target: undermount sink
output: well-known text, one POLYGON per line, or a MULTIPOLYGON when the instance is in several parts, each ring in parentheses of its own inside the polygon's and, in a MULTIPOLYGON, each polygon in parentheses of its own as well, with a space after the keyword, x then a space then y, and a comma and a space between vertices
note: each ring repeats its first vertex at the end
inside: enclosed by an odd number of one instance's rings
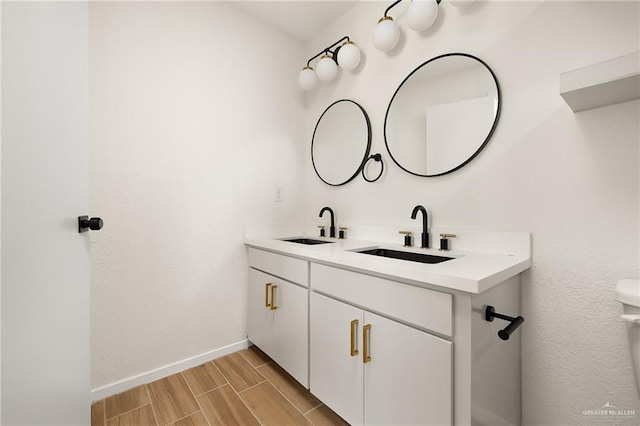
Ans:
POLYGON ((329 241, 313 239, 309 238, 291 238, 289 239, 284 239, 283 241, 291 242, 300 244, 309 245, 315 245, 322 244, 331 243, 334 241, 329 241))
POLYGON ((426 254, 394 250, 382 248, 375 248, 357 251, 357 253, 372 255, 403 260, 431 264, 435 264, 454 259, 455 258, 426 254))

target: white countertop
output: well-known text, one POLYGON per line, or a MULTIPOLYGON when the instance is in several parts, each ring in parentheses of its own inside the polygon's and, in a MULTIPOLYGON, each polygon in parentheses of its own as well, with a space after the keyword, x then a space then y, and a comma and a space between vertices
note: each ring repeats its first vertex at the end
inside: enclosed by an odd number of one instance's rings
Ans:
MULTIPOLYGON (((408 248, 398 245, 361 240, 312 237, 302 237, 333 242, 328 244, 308 245, 284 241, 273 238, 248 238, 244 241, 247 246, 287 255, 311 261, 406 282, 415 285, 432 286, 472 293, 481 293, 531 267, 531 257, 529 247, 507 250, 503 253, 455 250, 445 252, 433 249, 408 248), (427 264, 358 253, 353 250, 379 247, 396 250, 456 258, 436 264, 427 264)), ((521 245, 530 244, 530 234, 519 233, 521 245)))

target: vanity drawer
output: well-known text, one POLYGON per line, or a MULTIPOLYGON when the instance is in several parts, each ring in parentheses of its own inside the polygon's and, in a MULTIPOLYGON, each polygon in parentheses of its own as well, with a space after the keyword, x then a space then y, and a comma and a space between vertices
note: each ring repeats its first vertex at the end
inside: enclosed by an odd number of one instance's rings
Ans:
POLYGON ((453 335, 452 313, 453 295, 376 277, 319 264, 311 263, 311 288, 393 318, 448 336, 453 335))
POLYGON ((249 266, 277 277, 285 279, 303 286, 308 287, 308 262, 303 260, 258 249, 248 248, 248 256, 249 266))

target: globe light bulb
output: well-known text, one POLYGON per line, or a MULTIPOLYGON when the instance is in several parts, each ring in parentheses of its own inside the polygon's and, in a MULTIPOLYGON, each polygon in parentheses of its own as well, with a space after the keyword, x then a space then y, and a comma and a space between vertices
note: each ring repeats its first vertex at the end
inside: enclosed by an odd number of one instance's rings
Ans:
POLYGON ((332 80, 336 76, 337 72, 337 65, 330 55, 325 54, 321 58, 317 65, 316 69, 317 75, 320 80, 324 82, 328 82, 332 80))
POLYGON ((299 74, 298 77, 298 81, 299 85, 303 90, 308 91, 312 90, 316 87, 317 83, 317 77, 315 72, 311 66, 305 66, 299 74))
POLYGON ((392 50, 398 43, 400 36, 400 29, 390 16, 384 16, 379 20, 374 32, 373 39, 374 45, 378 50, 386 52, 392 50))
POLYGON ((407 12, 407 23, 409 27, 415 31, 421 32, 426 30, 434 24, 438 14, 438 3, 434 0, 412 0, 411 4, 407 12))
POLYGON ((337 55, 338 64, 340 67, 348 71, 354 70, 360 63, 361 55, 359 48, 351 41, 345 41, 342 45, 338 51, 338 57, 337 55))

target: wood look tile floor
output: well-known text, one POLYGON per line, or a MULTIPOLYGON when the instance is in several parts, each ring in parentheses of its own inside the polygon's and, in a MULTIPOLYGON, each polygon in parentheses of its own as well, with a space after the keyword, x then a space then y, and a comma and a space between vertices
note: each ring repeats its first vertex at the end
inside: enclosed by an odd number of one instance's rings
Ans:
POLYGON ((139 386, 122 393, 93 403, 91 409, 91 426, 158 426, 271 425, 311 425, 318 426, 348 424, 322 403, 260 350, 253 346, 246 349, 148 384, 139 386))

